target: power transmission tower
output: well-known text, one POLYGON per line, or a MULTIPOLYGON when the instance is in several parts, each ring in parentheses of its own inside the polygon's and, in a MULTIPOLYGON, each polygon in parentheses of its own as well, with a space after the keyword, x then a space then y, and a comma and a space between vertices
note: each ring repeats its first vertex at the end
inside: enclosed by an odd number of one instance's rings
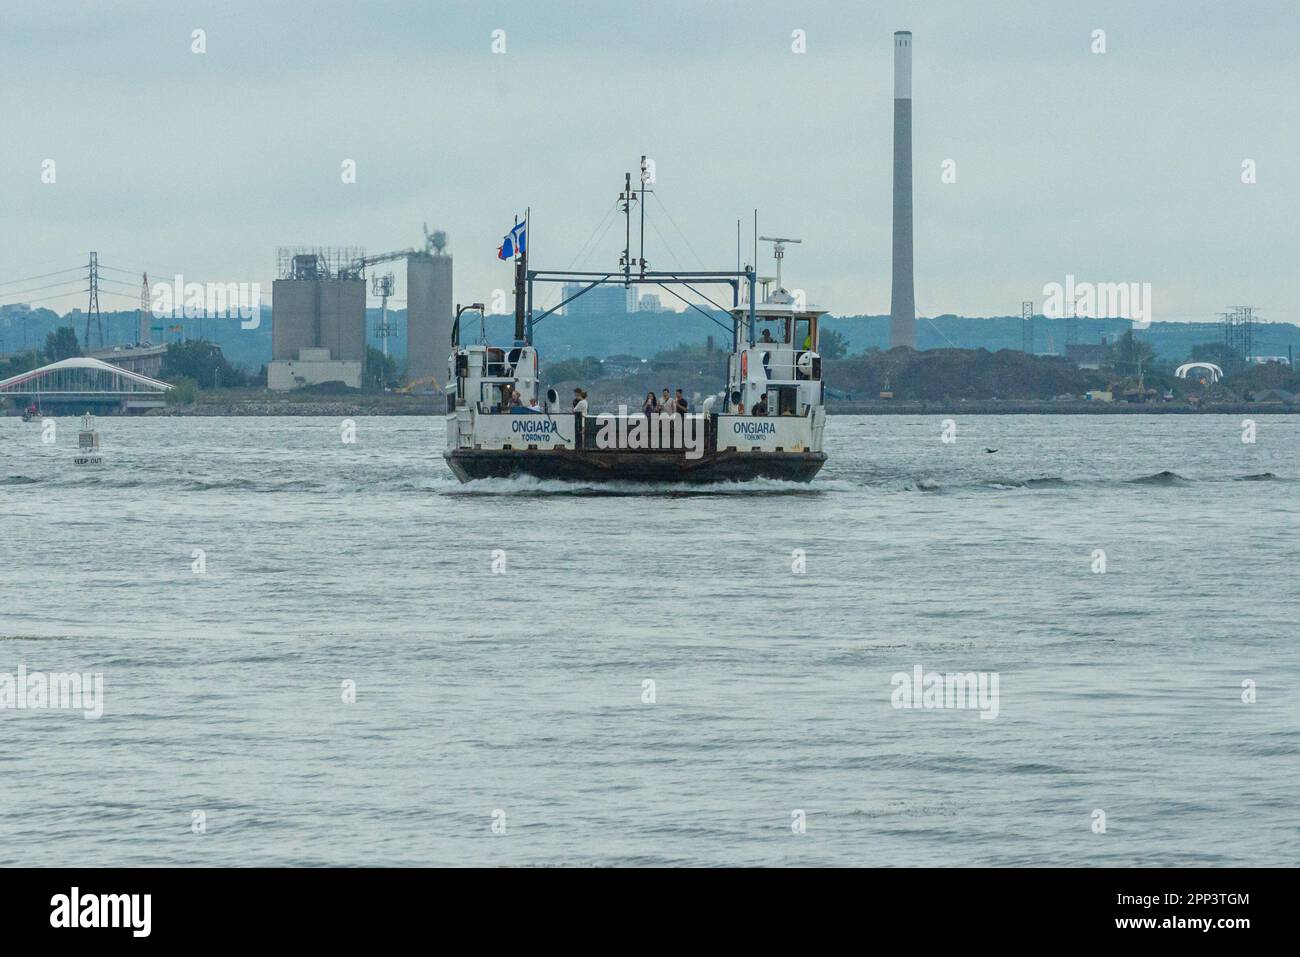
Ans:
POLYGON ((141 300, 139 318, 139 326, 137 334, 137 343, 142 344, 149 340, 150 332, 149 326, 151 313, 150 292, 146 271, 142 276, 141 300))
POLYGON ((93 317, 98 335, 100 348, 104 348, 105 343, 98 299, 98 273, 97 252, 92 251, 90 255, 89 268, 89 299, 86 318, 84 341, 86 350, 90 350, 90 340, 91 322, 93 317))
POLYGON ((1239 306, 1228 312, 1221 313, 1220 317, 1223 325, 1225 346, 1244 361, 1248 361, 1253 354, 1253 338, 1254 328, 1253 307, 1239 306))
POLYGON ((1022 301, 1022 351, 1032 355, 1034 350, 1033 301, 1022 301))

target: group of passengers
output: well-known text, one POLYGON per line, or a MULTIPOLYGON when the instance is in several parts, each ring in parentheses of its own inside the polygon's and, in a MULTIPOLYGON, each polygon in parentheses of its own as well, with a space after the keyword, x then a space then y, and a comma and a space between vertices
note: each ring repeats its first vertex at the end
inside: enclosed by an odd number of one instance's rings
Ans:
MULTIPOLYGON (((651 389, 642 404, 642 412, 646 415, 676 415, 689 413, 692 405, 679 387, 673 396, 666 387, 659 398, 651 389)), ((510 383, 501 383, 501 409, 509 409, 511 414, 540 413, 550 411, 542 405, 536 396, 526 402, 519 390, 510 383)), ((573 413, 586 415, 588 410, 588 393, 580 387, 575 387, 572 408, 573 413)), ((758 416, 765 416, 769 414, 767 395, 763 394, 748 414, 758 416)), ((743 402, 737 405, 736 412, 741 415, 747 414, 743 402)))
POLYGON ((682 389, 678 388, 674 397, 666 387, 662 392, 662 399, 656 396, 653 390, 649 391, 643 403, 642 410, 646 416, 658 414, 674 415, 679 414, 687 414, 690 410, 690 403, 685 397, 682 389))
POLYGON ((500 385, 501 395, 500 409, 504 411, 508 409, 511 414, 519 414, 544 411, 536 396, 526 402, 517 388, 512 383, 506 382, 500 385))

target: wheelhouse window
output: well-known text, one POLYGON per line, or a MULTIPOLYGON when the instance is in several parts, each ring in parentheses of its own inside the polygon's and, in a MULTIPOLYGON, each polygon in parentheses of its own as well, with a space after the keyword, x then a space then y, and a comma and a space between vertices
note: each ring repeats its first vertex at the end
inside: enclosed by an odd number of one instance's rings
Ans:
POLYGON ((794 342, 796 349, 801 351, 814 350, 816 346, 816 319, 811 317, 801 317, 794 320, 795 332, 794 342))
POLYGON ((782 319, 774 320, 760 320, 757 338, 758 344, 788 344, 788 320, 782 319))
POLYGON ((775 392, 775 415, 798 415, 798 388, 793 386, 781 386, 774 389, 769 388, 769 393, 775 392))

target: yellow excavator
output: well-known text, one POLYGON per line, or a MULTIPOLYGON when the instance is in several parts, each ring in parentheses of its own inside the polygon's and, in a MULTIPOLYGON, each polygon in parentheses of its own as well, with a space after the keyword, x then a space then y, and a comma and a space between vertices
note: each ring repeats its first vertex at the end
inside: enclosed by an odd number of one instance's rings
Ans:
POLYGON ((397 389, 396 391, 401 394, 409 394, 420 389, 425 386, 429 386, 433 392, 441 392, 442 388, 434 376, 430 375, 422 378, 416 379, 397 389))

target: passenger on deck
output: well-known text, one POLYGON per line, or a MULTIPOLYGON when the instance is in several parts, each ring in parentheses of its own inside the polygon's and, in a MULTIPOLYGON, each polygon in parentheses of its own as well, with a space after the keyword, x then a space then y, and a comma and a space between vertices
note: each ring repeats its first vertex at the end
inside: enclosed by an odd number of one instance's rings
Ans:
POLYGON ((575 387, 574 392, 575 396, 573 406, 573 411, 578 414, 587 415, 588 406, 587 393, 579 387, 575 387))
POLYGON ((662 392, 662 399, 659 410, 661 414, 673 415, 675 411, 675 404, 669 391, 666 387, 662 392))
POLYGON ((678 388, 676 391, 676 396, 674 402, 675 411, 680 414, 684 414, 688 413, 690 408, 688 400, 684 397, 682 389, 678 388))
POLYGON ((752 411, 752 415, 759 416, 766 416, 769 414, 766 394, 763 394, 755 405, 752 411))
POLYGON ((533 412, 537 412, 539 413, 543 411, 539 399, 535 396, 527 406, 528 411, 533 412))
POLYGON ((763 329, 760 341, 763 343, 774 343, 770 329, 763 329))
POLYGON ((660 408, 655 393, 651 389, 643 402, 643 412, 647 417, 658 412, 660 408))
POLYGON ((512 389, 510 399, 510 410, 511 414, 527 414, 530 410, 524 403, 521 393, 516 389, 512 389))

